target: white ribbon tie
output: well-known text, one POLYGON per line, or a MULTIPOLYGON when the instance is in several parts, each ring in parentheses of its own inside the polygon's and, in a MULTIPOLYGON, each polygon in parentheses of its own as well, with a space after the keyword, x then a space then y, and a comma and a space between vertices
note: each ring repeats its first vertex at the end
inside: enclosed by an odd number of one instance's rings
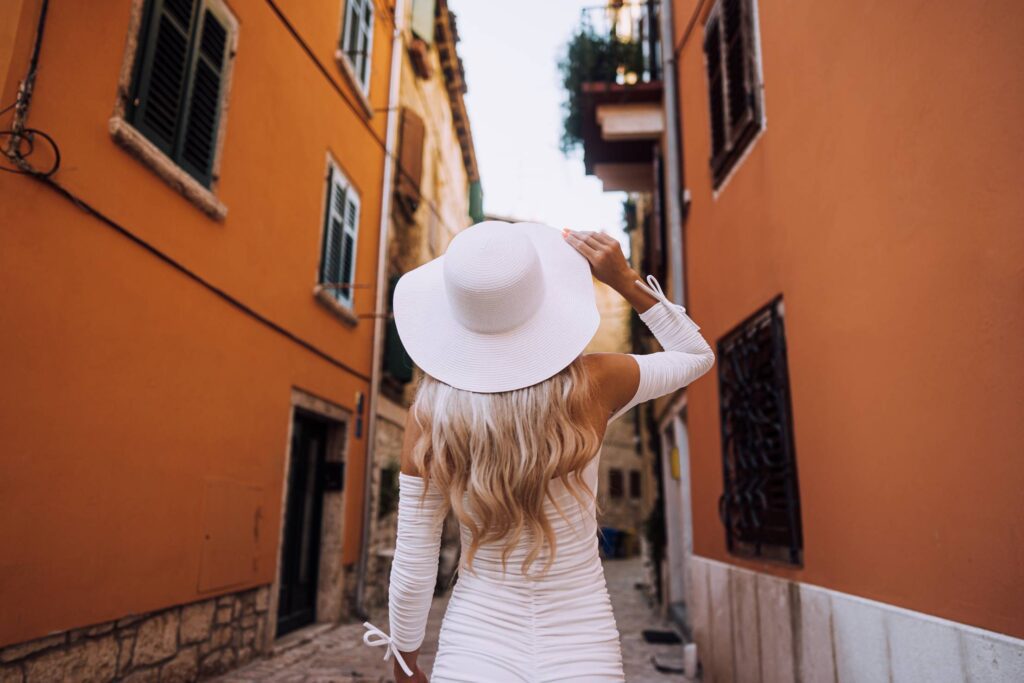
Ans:
POLYGON ((390 657, 393 654, 407 676, 412 676, 413 672, 404 661, 397 647, 389 635, 374 625, 368 622, 363 622, 363 626, 368 629, 363 635, 363 642, 371 647, 386 646, 384 660, 387 661, 390 657))
MULTIPOLYGON (((686 315, 685 308, 681 305, 670 301, 663 291, 662 287, 654 275, 648 274, 646 279, 649 284, 645 284, 638 279, 633 282, 638 285, 670 309, 673 313, 686 315)), ((695 322, 693 324, 699 329, 695 322)))

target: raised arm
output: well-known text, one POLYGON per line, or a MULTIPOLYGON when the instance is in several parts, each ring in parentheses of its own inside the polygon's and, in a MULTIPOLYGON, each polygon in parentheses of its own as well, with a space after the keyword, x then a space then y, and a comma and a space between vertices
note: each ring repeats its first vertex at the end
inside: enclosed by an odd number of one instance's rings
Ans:
MULTIPOLYGON (((649 328, 664 350, 660 352, 645 354, 625 354, 638 365, 639 375, 636 390, 631 398, 613 414, 610 420, 615 419, 639 403, 669 394, 688 385, 711 369, 715 360, 714 352, 699 331, 699 327, 685 312, 683 307, 669 301, 664 295, 656 279, 648 275, 648 282, 652 294, 657 295, 660 302, 640 313, 640 318, 649 328)), ((637 287, 646 287, 637 279, 634 283, 637 287)))
POLYGON ((686 313, 684 308, 668 300, 656 279, 649 275, 645 285, 625 259, 617 240, 602 233, 566 231, 563 236, 589 261, 596 278, 614 288, 631 304, 662 346, 664 351, 647 354, 628 354, 614 353, 600 354, 600 384, 612 421, 637 404, 669 394, 689 384, 713 367, 715 357, 711 347, 699 332, 699 327, 686 313))

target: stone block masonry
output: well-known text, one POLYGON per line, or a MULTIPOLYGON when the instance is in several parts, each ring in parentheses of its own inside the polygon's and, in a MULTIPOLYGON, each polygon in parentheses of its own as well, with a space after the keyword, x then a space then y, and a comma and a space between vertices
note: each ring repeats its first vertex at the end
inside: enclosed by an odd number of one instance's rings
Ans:
POLYGON ((0 649, 0 683, 51 683, 55 681, 122 681, 134 683, 156 682, 167 683, 194 681, 221 674, 253 660, 265 636, 268 624, 269 585, 145 614, 127 616, 117 620, 71 630, 0 649))

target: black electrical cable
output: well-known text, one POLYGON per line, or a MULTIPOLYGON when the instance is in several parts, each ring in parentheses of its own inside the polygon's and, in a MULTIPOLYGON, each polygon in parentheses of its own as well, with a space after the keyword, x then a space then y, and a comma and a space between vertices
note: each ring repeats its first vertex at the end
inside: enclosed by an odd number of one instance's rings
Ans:
POLYGON ((166 253, 115 221, 47 175, 41 174, 29 174, 88 214, 209 291, 233 307, 289 340, 331 364, 369 383, 370 377, 331 355, 265 316, 203 277, 166 253))
POLYGON ((19 131, 9 130, 0 130, 0 138, 7 137, 16 139, 16 147, 8 149, 5 156, 16 164, 19 168, 11 169, 0 166, 0 171, 17 174, 48 178, 56 173, 61 164, 61 156, 59 148, 51 136, 40 130, 32 128, 23 128, 19 131), (33 169, 27 160, 35 151, 35 136, 43 138, 53 151, 54 159, 50 168, 44 172, 33 169), (28 145, 27 151, 22 150, 23 143, 28 145))
MULTIPOLYGON (((18 135, 18 146, 7 150, 6 157, 15 163, 16 169, 0 168, 4 171, 28 176, 42 183, 94 218, 206 289, 230 305, 289 340, 331 364, 369 383, 370 377, 331 355, 265 316, 224 290, 217 286, 166 253, 103 213, 59 183, 52 177, 60 166, 61 158, 59 147, 50 135, 37 129, 23 128, 18 135), (34 139, 37 135, 44 139, 53 150, 54 161, 51 167, 45 171, 33 169, 27 158, 35 149, 34 139), (21 146, 22 142, 27 143, 28 149, 25 154, 21 146)), ((15 135, 14 131, 0 131, 0 137, 15 135)))

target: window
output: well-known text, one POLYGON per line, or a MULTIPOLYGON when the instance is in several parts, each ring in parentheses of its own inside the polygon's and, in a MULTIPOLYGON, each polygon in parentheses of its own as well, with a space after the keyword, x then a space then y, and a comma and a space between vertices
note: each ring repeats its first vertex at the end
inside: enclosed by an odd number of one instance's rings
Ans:
POLYGON ((406 384, 413 379, 413 363, 404 346, 398 333, 396 324, 393 315, 393 300, 394 292, 399 276, 392 276, 389 281, 388 306, 389 317, 387 321, 385 333, 384 366, 384 372, 389 378, 402 385, 406 384))
POLYGON ((340 45, 341 51, 351 66, 354 76, 364 93, 368 93, 374 20, 373 0, 346 0, 343 16, 343 21, 340 45))
POLYGON ((642 497, 642 487, 641 472, 638 470, 634 469, 629 472, 629 495, 631 499, 638 499, 642 497))
POLYGON ((802 533, 783 317, 782 298, 778 297, 753 315, 718 342, 718 364, 724 492, 719 501, 719 512, 726 529, 728 549, 732 554, 776 559, 799 565, 802 561, 802 533))
POLYGON ((399 166, 396 181, 396 202, 411 220, 420 204, 423 167, 425 127, 422 118, 408 107, 402 107, 400 121, 399 166))
POLYGON ((133 126, 191 176, 208 188, 212 184, 223 88, 231 41, 233 25, 221 3, 210 0, 151 0, 147 4, 135 64, 128 117, 133 126))
POLYGON ((358 194, 334 163, 329 163, 327 195, 327 203, 325 213, 319 282, 339 302, 351 309, 353 301, 353 282, 359 221, 360 205, 358 194))
POLYGON ((624 495, 624 485, 623 470, 616 468, 611 468, 609 471, 609 496, 612 498, 622 498, 624 495))
POLYGON ((719 0, 710 13, 706 24, 704 46, 709 94, 711 129, 711 166, 714 185, 719 186, 763 126, 762 85, 757 33, 755 0, 719 0))
POLYGON ((433 44, 434 40, 435 26, 436 0, 413 0, 412 5, 412 15, 411 28, 414 36, 428 44, 433 44))

